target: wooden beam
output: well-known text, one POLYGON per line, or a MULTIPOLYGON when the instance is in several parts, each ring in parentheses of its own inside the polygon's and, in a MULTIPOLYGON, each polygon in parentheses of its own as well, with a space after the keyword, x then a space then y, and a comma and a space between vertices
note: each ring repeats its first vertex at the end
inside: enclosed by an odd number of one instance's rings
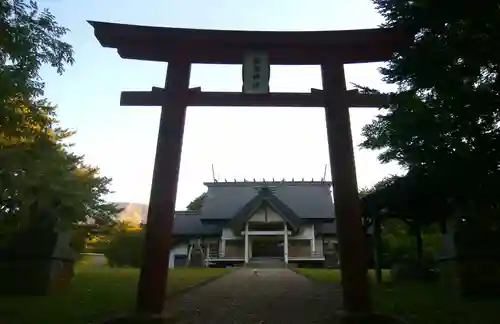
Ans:
MULTIPOLYGON (((324 103, 323 94, 322 90, 312 89, 311 93, 280 93, 258 94, 245 94, 238 92, 202 92, 200 88, 192 88, 189 92, 188 106, 209 106, 216 107, 220 106, 277 107, 323 107, 324 103)), ((152 91, 124 91, 121 95, 120 105, 125 106, 160 106, 164 103, 165 97, 163 88, 153 88, 152 91)), ((389 96, 385 95, 371 95, 361 94, 355 90, 345 91, 346 99, 350 107, 370 107, 374 108, 386 106, 389 102, 389 96)))
MULTIPOLYGON (((364 94, 360 93, 356 88, 352 90, 347 90, 344 92, 346 96, 346 101, 350 109, 351 108, 378 108, 388 106, 390 103, 390 96, 386 94, 364 94)), ((316 89, 312 88, 310 93, 322 93, 322 100, 325 92, 320 89, 316 89)))
POLYGON ((138 286, 136 307, 139 314, 153 314, 158 315, 162 313, 165 303, 169 263, 169 255, 171 248, 171 241, 179 171, 188 95, 191 66, 190 62, 183 57, 182 53, 178 53, 178 58, 168 64, 165 86, 166 90, 159 93, 163 98, 159 130, 147 218, 144 249, 144 256, 138 286))
POLYGON ((120 98, 120 106, 161 106, 165 100, 162 96, 162 94, 149 91, 122 91, 120 98))
POLYGON ((227 92, 200 92, 198 93, 190 93, 189 106, 232 106, 273 107, 322 107, 322 94, 302 93, 280 93, 258 94, 246 94, 238 92, 233 93, 227 92))
MULTIPOLYGON (((322 46, 294 47, 284 45, 271 47, 259 47, 248 45, 244 47, 217 47, 213 44, 207 43, 195 43, 184 49, 185 54, 193 64, 242 64, 245 53, 252 51, 263 51, 267 53, 270 64, 275 65, 319 65, 326 60, 332 58, 347 64, 379 62, 389 60, 395 51, 394 45, 390 43, 366 44, 354 45, 347 47, 322 46)), ((158 62, 169 62, 172 57, 171 50, 168 44, 149 43, 141 44, 130 43, 121 45, 117 50, 120 57, 126 59, 144 60, 158 62)))
POLYGON ((189 29, 162 27, 156 27, 89 21, 90 25, 94 28, 94 34, 102 46, 117 49, 119 54, 123 58, 167 62, 171 60, 174 54, 180 47, 184 48, 184 55, 193 63, 224 64, 241 64, 244 53, 257 50, 268 52, 270 64, 289 64, 296 65, 319 64, 332 57, 344 63, 363 63, 389 60, 396 50, 407 43, 409 38, 404 31, 395 29, 367 29, 332 31, 236 31, 189 29))
MULTIPOLYGON (((396 29, 386 28, 381 28, 346 30, 318 31, 252 31, 230 30, 196 29, 148 26, 94 21, 87 21, 94 29, 95 35, 103 47, 112 47, 117 48, 125 44, 132 43, 152 44, 179 43, 192 45, 201 42, 211 43, 216 47, 225 45, 230 47, 254 44, 260 46, 273 46, 278 44, 282 46, 302 46, 321 45, 338 47, 368 43, 376 44, 382 42, 399 40, 405 35, 396 29)), ((171 48, 172 52, 176 52, 175 48, 171 48)))
POLYGON ((361 215, 356 176, 349 111, 349 104, 345 95, 346 91, 345 75, 343 66, 341 62, 330 62, 322 65, 322 76, 324 92, 324 100, 328 144, 333 185, 333 194, 339 244, 341 277, 344 310, 351 314, 370 314, 372 309, 369 284, 367 274, 367 255, 364 230, 362 226, 361 215))

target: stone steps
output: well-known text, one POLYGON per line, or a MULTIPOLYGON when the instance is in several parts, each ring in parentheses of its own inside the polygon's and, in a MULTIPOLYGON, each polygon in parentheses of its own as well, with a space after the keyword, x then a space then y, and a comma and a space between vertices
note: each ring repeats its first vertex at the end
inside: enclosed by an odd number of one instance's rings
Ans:
POLYGON ((250 259, 246 266, 248 268, 252 268, 261 269, 265 268, 269 269, 276 268, 286 268, 286 264, 282 258, 254 258, 250 259))

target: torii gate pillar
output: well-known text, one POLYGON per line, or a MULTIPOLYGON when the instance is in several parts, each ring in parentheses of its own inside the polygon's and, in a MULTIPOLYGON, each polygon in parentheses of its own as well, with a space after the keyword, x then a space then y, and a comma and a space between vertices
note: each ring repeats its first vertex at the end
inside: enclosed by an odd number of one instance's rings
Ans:
POLYGON ((137 308, 141 313, 160 314, 164 310, 167 282, 167 272, 168 266, 176 198, 186 112, 188 99, 191 64, 179 51, 177 56, 168 63, 164 95, 159 126, 156 152, 148 213, 148 221, 146 225, 145 243, 143 264, 140 274, 137 299, 137 308))
POLYGON ((327 133, 333 188, 334 204, 336 214, 337 230, 339 244, 341 279, 344 307, 348 312, 361 313, 371 313, 371 305, 369 284, 367 276, 365 234, 363 230, 357 184, 349 111, 349 105, 345 94, 346 90, 345 75, 343 64, 338 62, 332 62, 321 65, 327 133))

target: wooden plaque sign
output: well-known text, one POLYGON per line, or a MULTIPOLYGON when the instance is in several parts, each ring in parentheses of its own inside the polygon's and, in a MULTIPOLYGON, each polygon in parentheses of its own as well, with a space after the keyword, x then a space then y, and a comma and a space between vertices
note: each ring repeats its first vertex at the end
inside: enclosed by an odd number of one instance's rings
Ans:
POLYGON ((252 52, 245 54, 243 64, 243 93, 254 94, 265 94, 269 93, 270 67, 268 55, 264 52, 252 52))

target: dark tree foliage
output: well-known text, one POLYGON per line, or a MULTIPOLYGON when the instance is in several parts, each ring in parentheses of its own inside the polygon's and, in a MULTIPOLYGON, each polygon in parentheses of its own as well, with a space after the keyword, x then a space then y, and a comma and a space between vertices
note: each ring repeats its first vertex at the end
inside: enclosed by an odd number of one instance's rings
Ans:
POLYGON ((193 200, 193 201, 190 202, 186 208, 187 210, 192 211, 200 211, 203 206, 204 201, 208 193, 204 192, 193 200))
MULTIPOLYGON (((468 1, 386 0, 374 0, 377 10, 385 19, 384 27, 402 28, 413 40, 412 44, 396 53, 386 67, 381 69, 385 81, 398 86, 399 90, 393 94, 391 103, 385 112, 363 130, 366 140, 361 144, 364 148, 384 150, 379 157, 382 162, 396 161, 412 173, 418 181, 407 179, 407 183, 422 186, 414 189, 419 195, 406 198, 406 203, 419 207, 415 197, 428 199, 427 207, 438 199, 441 205, 451 202, 464 216, 478 215, 477 210, 497 210, 500 178, 499 166, 500 158, 500 84, 498 74, 500 67, 500 18, 499 1, 486 0, 472 4, 468 1)), ((393 190, 396 196, 400 190, 393 190)))
MULTIPOLYGON (((105 197, 110 192, 109 187, 111 179, 99 176, 99 169, 85 164, 82 157, 72 153, 66 141, 75 133, 59 126, 56 114, 56 107, 43 97, 44 83, 40 75, 41 66, 48 65, 56 69, 58 73, 62 73, 67 65, 74 63, 72 46, 61 39, 69 31, 58 24, 53 15, 47 10, 40 10, 36 1, 18 0, 0 0, 0 245, 6 242, 13 234, 22 229, 40 226, 57 226, 63 228, 72 228, 91 221, 96 225, 104 225, 110 222, 119 210, 115 205, 106 202, 105 197)), ((90 229, 83 227, 84 235, 90 229)))
POLYGON ((409 224, 417 222, 425 226, 445 218, 451 213, 451 205, 447 202, 447 197, 442 194, 448 191, 438 183, 434 182, 433 178, 412 171, 403 176, 394 176, 388 177, 377 183, 367 195, 361 198, 363 210, 368 216, 380 215, 386 217, 393 218, 397 218, 409 224))
POLYGON ((404 176, 393 176, 385 178, 374 186, 367 195, 361 198, 362 208, 364 217, 369 225, 373 224, 375 228, 382 226, 383 222, 390 218, 398 219, 404 222, 408 225, 410 230, 409 234, 415 237, 417 248, 417 258, 422 260, 423 252, 422 231, 429 226, 434 223, 444 224, 451 215, 453 210, 447 198, 443 193, 448 192, 438 183, 434 182, 433 178, 412 171, 404 176))
POLYGON ((58 73, 63 74, 66 64, 74 63, 72 46, 60 39, 69 31, 65 27, 58 25, 53 15, 47 9, 41 11, 36 1, 16 0, 0 0, 0 44, 1 48, 0 55, 0 99, 11 98, 13 93, 18 94, 25 98, 43 95, 44 84, 39 74, 42 65, 47 64, 57 69, 58 73))

